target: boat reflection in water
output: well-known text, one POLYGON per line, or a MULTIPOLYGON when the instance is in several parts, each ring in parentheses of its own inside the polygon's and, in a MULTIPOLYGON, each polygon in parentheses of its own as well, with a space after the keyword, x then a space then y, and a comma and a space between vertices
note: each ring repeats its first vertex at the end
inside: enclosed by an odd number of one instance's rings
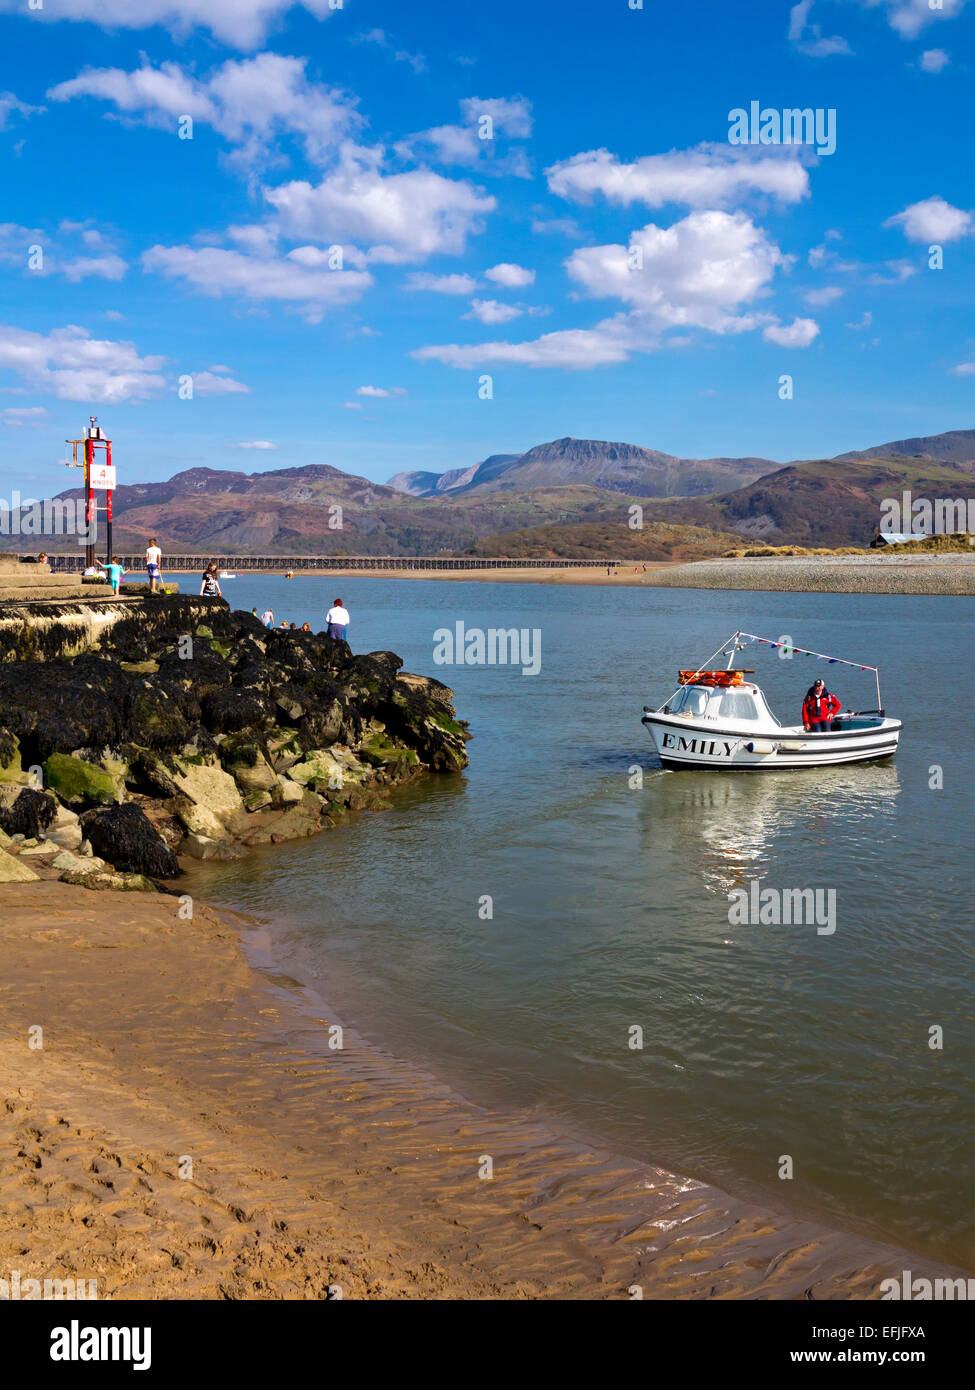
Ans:
POLYGON ((829 858, 832 847, 859 841, 865 845, 889 832, 901 786, 898 770, 889 763, 849 768, 812 769, 740 778, 685 771, 678 776, 661 773, 647 782, 643 818, 644 830, 653 839, 655 854, 664 850, 676 860, 698 867, 707 888, 721 896, 767 874, 770 868, 783 872, 791 846, 802 846, 802 860, 829 858))

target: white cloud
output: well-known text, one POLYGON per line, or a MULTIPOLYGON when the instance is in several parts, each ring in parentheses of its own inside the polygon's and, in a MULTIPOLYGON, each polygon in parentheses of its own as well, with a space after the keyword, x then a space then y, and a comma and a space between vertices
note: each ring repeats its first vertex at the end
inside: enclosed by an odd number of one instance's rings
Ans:
POLYGON ((460 273, 437 275, 426 272, 414 272, 408 278, 404 287, 409 291, 426 291, 454 295, 467 295, 477 288, 477 281, 469 275, 460 273))
POLYGON ((342 306, 357 299, 374 281, 369 272, 352 269, 332 270, 327 268, 327 256, 314 247, 300 247, 284 256, 260 257, 225 248, 155 245, 143 254, 143 268, 182 281, 202 293, 216 297, 233 294, 257 301, 276 300, 300 305, 307 317, 317 321, 326 308, 342 306))
POLYGON ((35 407, 19 408, 15 407, 4 409, 0 414, 4 425, 9 427, 24 428, 39 427, 45 424, 50 414, 44 407, 35 407))
POLYGON ((21 101, 11 92, 0 92, 0 130, 5 128, 9 119, 12 115, 27 118, 42 111, 46 108, 30 105, 21 101))
POLYGON ((407 63, 417 75, 427 70, 427 63, 423 55, 418 53, 414 54, 396 48, 386 31, 380 28, 374 28, 354 37, 353 42, 364 44, 372 44, 390 53, 395 61, 407 63))
POLYGON ((272 442, 264 440, 241 442, 236 447, 247 450, 255 450, 264 451, 277 450, 278 446, 272 442))
POLYGON ((821 57, 852 54, 852 50, 846 40, 840 36, 828 37, 823 36, 820 25, 809 23, 809 18, 813 0, 802 0, 790 10, 789 40, 806 56, 821 57))
POLYGON ((514 139, 525 139, 531 137, 533 122, 531 104, 524 97, 509 98, 468 98, 461 102, 462 115, 468 123, 475 126, 486 117, 491 121, 495 133, 514 139))
POLYGON ((109 254, 98 257, 79 257, 64 264, 62 270, 67 280, 74 283, 88 277, 102 278, 113 281, 122 280, 127 270, 127 264, 119 255, 109 254))
POLYGON ((808 346, 819 333, 819 328, 814 320, 796 317, 790 325, 780 324, 772 324, 763 329, 763 338, 785 348, 800 348, 808 346))
POLYGON ((362 405, 358 402, 345 402, 343 408, 351 410, 362 410, 362 405))
POLYGON ((620 314, 589 329, 558 330, 532 341, 517 343, 497 341, 474 345, 446 345, 423 347, 411 354, 420 361, 434 360, 460 369, 472 369, 492 365, 519 365, 538 368, 582 369, 625 362, 633 350, 649 350, 652 345, 651 336, 635 324, 629 315, 620 314))
POLYGON ((889 273, 885 275, 879 272, 875 272, 868 276, 868 283, 875 285, 882 285, 899 284, 916 273, 917 267, 907 260, 892 260, 884 263, 886 268, 889 273))
POLYGON ((531 225, 532 234, 543 235, 553 234, 564 235, 574 239, 579 239, 582 235, 581 229, 575 219, 569 218, 559 218, 543 219, 535 218, 531 225))
POLYGON ((277 212, 280 225, 287 234, 319 242, 349 241, 368 244, 369 260, 393 264, 423 260, 434 254, 461 254, 465 249, 468 236, 481 231, 483 217, 497 206, 495 198, 484 196, 468 182, 451 180, 425 168, 386 176, 361 161, 360 152, 347 152, 340 167, 315 187, 302 179, 265 191, 265 195, 277 212))
POLYGON ((471 97, 460 102, 462 123, 441 125, 410 135, 396 145, 397 154, 413 159, 420 153, 432 157, 440 163, 471 166, 481 163, 482 173, 507 174, 519 177, 531 177, 531 172, 522 150, 516 149, 499 155, 497 139, 518 140, 529 138, 532 128, 531 104, 523 97, 481 99, 471 97))
POLYGON ((177 119, 187 116, 202 124, 207 124, 239 148, 235 157, 246 165, 261 161, 275 139, 286 132, 301 138, 307 158, 322 163, 333 155, 340 140, 361 128, 362 122, 351 98, 340 91, 309 82, 305 71, 307 60, 265 52, 250 59, 227 61, 201 81, 172 61, 155 68, 144 61, 142 67, 128 72, 117 68, 86 68, 80 75, 51 88, 48 94, 53 101, 63 102, 86 96, 112 103, 118 111, 164 129, 175 130, 177 119))
POLYGON ((809 181, 798 147, 783 147, 781 152, 754 155, 746 148, 705 144, 694 149, 647 156, 626 164, 606 149, 587 151, 557 163, 545 171, 551 192, 573 201, 588 202, 597 194, 626 207, 637 201, 653 208, 673 203, 697 207, 726 207, 754 193, 772 195, 784 203, 796 203, 808 195, 809 181))
POLYGON ((651 224, 631 235, 629 246, 617 244, 577 249, 564 264, 571 278, 593 296, 615 296, 650 315, 660 327, 699 326, 718 333, 735 332, 756 325, 736 319, 734 309, 763 293, 778 267, 787 266, 791 261, 744 213, 694 212, 666 229, 651 224))
POLYGON ((84 223, 61 221, 56 235, 10 223, 0 225, 0 263, 21 268, 33 275, 44 277, 61 273, 73 284, 91 276, 116 281, 123 278, 127 270, 127 263, 111 249, 103 234, 84 223), (28 249, 39 246, 43 257, 41 263, 28 265, 28 249), (77 253, 79 240, 87 248, 99 248, 100 254, 92 256, 77 253), (76 243, 72 249, 68 249, 67 240, 76 243))
POLYGON ((373 398, 390 398, 407 394, 406 389, 401 387, 389 388, 382 388, 367 385, 356 388, 355 394, 362 396, 373 398))
POLYGON ((864 331, 873 325, 873 317, 871 311, 864 311, 861 320, 857 322, 846 323, 844 327, 856 331, 864 331))
MULTIPOLYGON (((300 7, 322 21, 331 13, 329 0, 55 0, 49 0, 42 8, 30 12, 31 20, 52 22, 62 19, 89 21, 104 28, 139 29, 161 24, 178 37, 183 37, 195 28, 206 28, 217 38, 231 46, 246 49, 257 47, 265 38, 272 24, 294 8, 300 7)), ((0 13, 23 14, 26 8, 23 0, 0 0, 0 13)))
POLYGON ((948 203, 938 195, 910 205, 902 212, 890 218, 884 223, 885 227, 901 225, 908 240, 923 243, 944 243, 959 239, 972 231, 972 214, 948 203))
POLYGON ((192 386, 194 396, 217 396, 235 394, 250 394, 250 388, 229 375, 230 368, 212 368, 196 373, 192 373, 192 386))
POLYGON ((535 271, 513 263, 500 263, 484 272, 484 277, 502 288, 520 288, 525 287, 533 283, 535 279, 535 271))
POLYGON ((0 326, 0 369, 14 372, 25 385, 34 390, 46 392, 64 400, 117 404, 150 397, 166 387, 166 380, 159 372, 167 360, 160 356, 140 357, 132 342, 92 339, 85 328, 69 324, 46 335, 10 326, 0 326))
POLYGON ((475 299, 472 302, 471 310, 462 317, 466 319, 473 319, 484 324, 502 324, 520 316, 524 312, 521 308, 490 299, 475 299))
POLYGON ((804 296, 806 303, 818 307, 828 305, 844 295, 844 288, 837 286, 828 286, 808 291, 804 296))
POLYGON ((975 375, 975 361, 960 363, 950 369, 952 374, 963 376, 975 375))
POLYGON ((587 329, 558 330, 526 342, 495 341, 474 345, 446 344, 421 347, 411 354, 421 361, 435 360, 454 367, 475 369, 495 363, 541 367, 584 368, 625 361, 634 352, 649 352, 661 346, 668 329, 698 327, 720 334, 740 333, 761 328, 782 346, 807 346, 819 329, 810 318, 783 325, 771 313, 739 312, 742 306, 765 295, 776 269, 792 263, 746 215, 713 211, 693 213, 666 229, 651 224, 631 236, 629 246, 614 244, 575 250, 565 263, 570 277, 590 295, 617 297, 630 308, 587 329))
POLYGON ((873 8, 880 4, 885 8, 890 25, 904 38, 915 38, 927 24, 937 19, 950 19, 960 14, 967 0, 942 0, 936 9, 928 0, 863 0, 867 7, 873 8))
POLYGON ((920 60, 920 66, 923 71, 930 73, 940 73, 950 62, 950 58, 946 51, 939 48, 923 51, 920 60))

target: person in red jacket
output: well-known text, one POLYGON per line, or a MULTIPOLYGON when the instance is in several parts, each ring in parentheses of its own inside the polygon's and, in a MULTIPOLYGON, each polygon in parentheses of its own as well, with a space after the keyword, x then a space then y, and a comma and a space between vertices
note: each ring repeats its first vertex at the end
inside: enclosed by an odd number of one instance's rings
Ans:
POLYGON ((803 702, 802 711, 803 724, 806 731, 829 732, 831 727, 832 720, 842 707, 838 698, 826 689, 822 679, 817 679, 807 692, 803 702))

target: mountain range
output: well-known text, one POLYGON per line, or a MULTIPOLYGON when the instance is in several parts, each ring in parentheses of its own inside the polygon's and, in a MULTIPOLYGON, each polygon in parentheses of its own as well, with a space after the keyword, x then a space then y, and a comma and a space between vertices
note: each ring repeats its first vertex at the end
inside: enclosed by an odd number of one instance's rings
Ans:
POLYGON ((495 454, 470 468, 451 470, 442 474, 426 472, 400 473, 389 479, 387 486, 416 497, 483 495, 488 492, 517 491, 535 487, 556 487, 583 485, 636 497, 704 496, 746 484, 776 466, 772 461, 759 458, 719 458, 702 460, 678 457, 632 444, 565 438, 536 446, 523 454, 495 454))
MULTIPOLYGON (((868 544, 878 524, 881 500, 908 489, 916 496, 967 497, 975 485, 975 430, 955 430, 938 435, 899 440, 826 459, 779 464, 762 458, 686 459, 630 444, 565 438, 536 446, 522 454, 497 454, 467 468, 436 472, 399 473, 384 486, 321 463, 252 474, 203 468, 187 469, 164 482, 124 484, 114 492, 114 542, 118 551, 140 550, 154 534, 166 553, 414 555, 457 554, 613 554, 615 549, 654 558, 674 553, 718 553, 737 538, 815 545, 868 544), (637 543, 628 525, 634 503, 642 507, 645 532, 637 543)), ((73 538, 46 539, 49 550, 76 550, 73 538)), ((3 549, 23 548, 23 537, 0 536, 3 549)), ((69 489, 61 498, 80 497, 80 489, 69 489)))

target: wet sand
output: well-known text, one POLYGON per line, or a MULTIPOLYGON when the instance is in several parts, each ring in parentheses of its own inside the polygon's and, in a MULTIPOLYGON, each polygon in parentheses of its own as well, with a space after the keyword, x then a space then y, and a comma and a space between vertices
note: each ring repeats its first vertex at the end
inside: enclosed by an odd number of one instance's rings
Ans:
POLYGON ((563 1138, 530 1113, 493 1113, 475 1107, 430 1077, 345 1031, 341 1051, 328 1046, 336 1021, 318 999, 247 961, 241 933, 254 951, 270 945, 265 933, 196 905, 193 921, 180 919, 177 897, 91 891, 48 880, 0 887, 5 966, 0 987, 0 1056, 6 1085, 0 1109, 0 1276, 97 1278, 99 1298, 225 1298, 406 1298, 628 1298, 636 1285, 646 1298, 723 1299, 879 1298, 879 1281, 907 1269, 934 1278, 956 1273, 894 1248, 735 1199, 713 1187, 563 1138), (29 1047, 29 1028, 43 1026, 43 1049, 29 1047))

